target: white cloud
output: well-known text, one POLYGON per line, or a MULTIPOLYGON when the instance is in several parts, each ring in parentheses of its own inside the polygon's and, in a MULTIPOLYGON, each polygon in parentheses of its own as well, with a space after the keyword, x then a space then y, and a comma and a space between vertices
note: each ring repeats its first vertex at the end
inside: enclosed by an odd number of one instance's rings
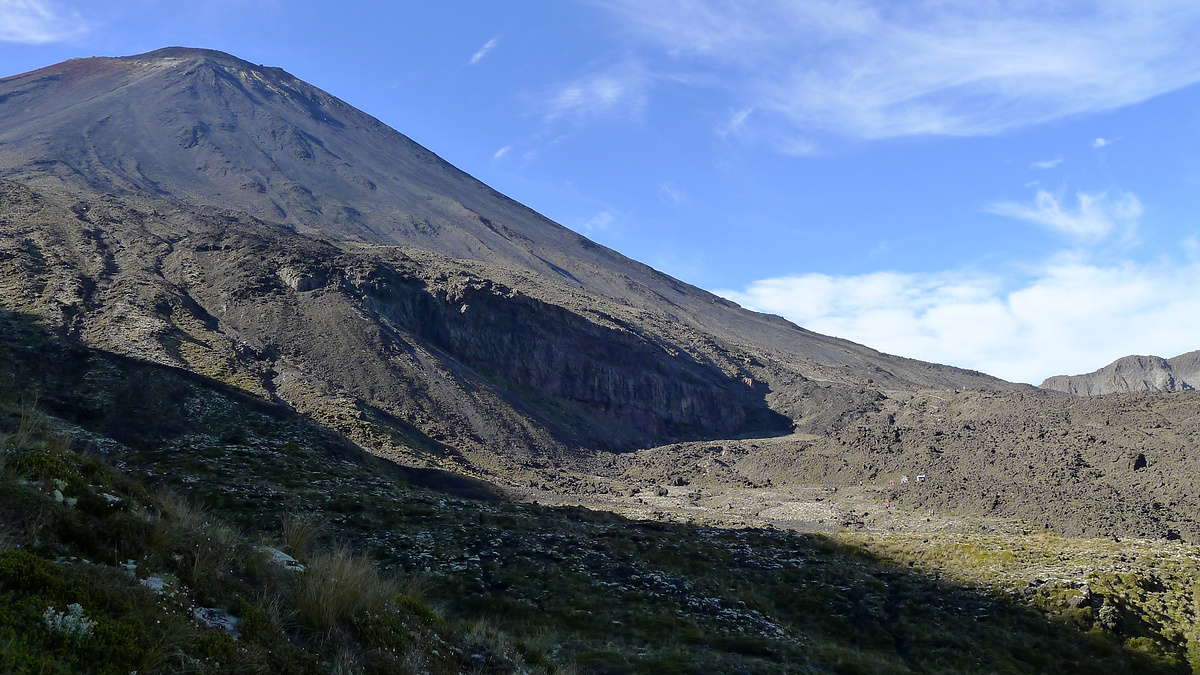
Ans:
POLYGON ((739 135, 747 120, 754 111, 754 107, 745 107, 733 112, 728 121, 718 127, 716 133, 723 140, 732 135, 736 136, 739 135))
POLYGON ((1200 264, 1200 240, 1193 234, 1183 239, 1179 244, 1190 262, 1194 265, 1200 264))
POLYGON ((1065 161, 1062 157, 1054 158, 1056 159, 1034 162, 1031 165, 1032 168, 1047 170, 1056 167, 1065 161))
POLYGON ((1110 145, 1114 142, 1114 139, 1097 138, 1091 142, 1091 147, 1098 149, 1106 147, 1110 145))
POLYGON ((483 59, 497 46, 500 37, 495 37, 491 39, 470 58, 469 65, 475 65, 483 59))
POLYGON ((598 213, 589 220, 582 224, 582 230, 589 232, 596 230, 605 230, 614 222, 615 217, 611 212, 603 211, 598 213))
POLYGON ((640 114, 646 103, 647 76, 641 68, 635 65, 626 65, 579 79, 558 87, 547 99, 544 104, 546 122, 568 119, 581 123, 604 117, 635 117, 640 114))
POLYGON ((778 313, 811 330, 849 339, 889 353, 984 371, 1012 381, 1036 383, 1051 375, 1089 372, 1127 354, 1154 354, 1168 358, 1200 347, 1200 264, 1091 264, 1073 255, 1051 259, 1030 278, 1013 284, 995 275, 959 271, 928 274, 882 272, 853 276, 810 274, 757 281, 742 291, 718 291, 722 295, 756 310, 778 313))
POLYGON ((590 0, 616 16, 634 34, 708 76, 697 80, 717 81, 755 109, 757 124, 771 123, 805 133, 820 131, 862 139, 928 134, 982 135, 1079 114, 1115 109, 1200 81, 1200 50, 1194 49, 1194 36, 1200 32, 1200 4, 1190 0, 1062 0, 1050 3, 964 0, 915 0, 911 2, 814 0, 590 0))
POLYGON ((510 144, 509 146, 505 146, 496 151, 493 156, 493 160, 497 160, 501 159, 511 152, 513 148, 510 144))
POLYGON ((659 193, 661 198, 665 201, 675 204, 680 204, 684 202, 688 199, 687 193, 677 188, 670 182, 664 182, 659 184, 659 193))
POLYGON ((38 44, 59 41, 81 33, 87 29, 86 23, 78 11, 64 6, 51 0, 0 0, 0 41, 33 44, 38 44))
POLYGON ((1106 193, 1076 193, 1078 207, 1074 209, 1064 208, 1060 197, 1039 188, 1034 204, 1030 205, 1011 202, 1001 202, 990 205, 987 210, 993 213, 1034 223, 1084 242, 1096 242, 1106 237, 1118 226, 1122 227, 1127 235, 1131 235, 1136 229, 1143 210, 1140 200, 1133 193, 1121 193, 1117 199, 1110 199, 1106 193))

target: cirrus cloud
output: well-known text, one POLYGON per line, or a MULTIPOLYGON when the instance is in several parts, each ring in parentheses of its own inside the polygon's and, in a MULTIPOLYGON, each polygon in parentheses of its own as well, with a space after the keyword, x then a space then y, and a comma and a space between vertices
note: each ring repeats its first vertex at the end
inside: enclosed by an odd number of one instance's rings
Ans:
POLYGON ((497 45, 499 41, 499 37, 494 37, 486 43, 473 55, 469 61, 469 65, 476 65, 486 57, 497 45))
POLYGON ((1036 169, 1047 170, 1056 167, 1064 162, 1064 158, 1059 157, 1049 160, 1039 161, 1031 163, 1031 167, 1036 169))
POLYGON ((1200 51, 1194 50, 1194 37, 1200 30, 1200 5, 1190 0, 1071 0, 1002 3, 971 0, 915 0, 911 2, 811 0, 590 0, 620 20, 627 30, 673 59, 702 70, 755 109, 758 124, 773 123, 806 133, 817 131, 855 138, 879 138, 929 134, 968 136, 998 133, 1011 128, 1126 106, 1200 81, 1200 51))
POLYGON ((1088 193, 1080 192, 1076 194, 1077 207, 1072 209, 1063 205, 1061 197, 1040 188, 1033 205, 1010 202, 999 202, 988 206, 988 212, 1031 222, 1084 242, 1096 242, 1106 237, 1119 226, 1124 228, 1126 235, 1133 235, 1143 211, 1141 201, 1133 193, 1122 193, 1116 198, 1110 198, 1107 193, 1088 193))
POLYGON ((41 44, 63 40, 87 30, 86 23, 78 11, 49 0, 0 0, 0 41, 30 44, 41 44))
POLYGON ((557 87, 544 101, 544 121, 548 123, 564 120, 572 120, 579 124, 606 117, 637 117, 645 107, 649 82, 647 74, 637 64, 626 64, 571 81, 557 87))

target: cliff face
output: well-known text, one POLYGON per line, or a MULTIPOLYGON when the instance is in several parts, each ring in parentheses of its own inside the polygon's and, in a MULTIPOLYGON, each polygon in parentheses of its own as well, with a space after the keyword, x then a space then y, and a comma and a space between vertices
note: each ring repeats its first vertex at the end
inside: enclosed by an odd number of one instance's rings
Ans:
MULTIPOLYGON (((616 423, 627 424, 640 433, 657 438, 699 433, 714 436, 771 429, 744 429, 755 393, 760 402, 766 389, 746 386, 687 354, 675 352, 629 326, 603 326, 565 309, 526 296, 488 280, 458 277, 430 282, 419 288, 389 268, 378 268, 363 280, 346 281, 347 290, 364 298, 363 307, 373 315, 420 338, 493 381, 515 384, 514 393, 523 398, 558 397, 616 423)), ((786 422, 774 430, 787 430, 786 422)))
POLYGON ((714 436, 749 432, 772 433, 789 429, 785 417, 766 415, 765 386, 750 386, 632 326, 611 320, 604 323, 472 274, 445 259, 430 267, 391 251, 380 257, 369 252, 309 250, 280 259, 274 252, 280 247, 268 237, 252 238, 238 233, 175 251, 179 266, 195 263, 203 274, 188 291, 234 333, 271 345, 298 362, 326 364, 322 371, 339 386, 393 410, 401 410, 407 393, 393 391, 387 384, 392 378, 418 387, 428 376, 413 355, 425 354, 446 373, 500 393, 522 413, 539 420, 559 437, 595 447, 616 447, 680 436, 714 436), (275 269, 272 293, 261 292, 275 269))
POLYGON ((1122 392, 1157 391, 1177 391, 1194 390, 1200 382, 1200 351, 1194 351, 1169 359, 1153 356, 1127 356, 1091 373, 1071 376, 1063 375, 1047 378, 1040 386, 1047 389, 1083 396, 1091 396, 1122 392))

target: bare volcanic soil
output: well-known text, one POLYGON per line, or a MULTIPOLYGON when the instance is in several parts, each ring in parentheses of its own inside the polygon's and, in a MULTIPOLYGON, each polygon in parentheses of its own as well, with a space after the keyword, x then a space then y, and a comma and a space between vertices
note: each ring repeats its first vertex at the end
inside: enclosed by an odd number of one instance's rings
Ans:
MULTIPOLYGON (((904 531, 932 531, 956 526, 957 518, 1009 532, 1059 531, 1074 536, 1127 536, 1194 541, 1200 540, 1200 492, 1193 477, 1199 474, 1200 392, 1117 394, 1087 399, 1036 391, 1019 393, 927 391, 883 394, 849 423, 772 438, 683 443, 630 453, 596 455, 579 473, 589 477, 546 482, 547 491, 581 495, 573 501, 647 517, 817 530, 856 528, 904 531)), ((549 493, 532 498, 555 499, 549 493)))

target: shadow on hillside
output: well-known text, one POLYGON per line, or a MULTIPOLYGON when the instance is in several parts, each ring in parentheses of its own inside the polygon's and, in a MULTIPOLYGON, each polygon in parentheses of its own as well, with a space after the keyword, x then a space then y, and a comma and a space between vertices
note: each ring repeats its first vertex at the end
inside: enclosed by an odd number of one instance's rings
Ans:
MULTIPOLYGON (((1115 632, 1095 627, 1078 612, 1070 622, 1054 620, 1024 604, 883 561, 866 551, 820 534, 798 534, 769 530, 724 530, 686 525, 628 520, 616 515, 572 507, 552 510, 560 520, 554 530, 578 533, 574 545, 599 551, 610 560, 630 565, 630 544, 637 552, 632 568, 643 562, 652 572, 625 576, 585 555, 581 559, 601 587, 595 590, 575 589, 561 581, 581 566, 565 556, 559 576, 541 581, 577 594, 574 603, 623 626, 639 626, 637 620, 610 607, 623 590, 637 587, 626 579, 657 578, 661 585, 641 601, 654 605, 669 600, 681 607, 683 616, 698 608, 700 617, 690 625, 674 616, 659 617, 670 630, 644 620, 639 631, 616 629, 602 637, 604 641, 623 640, 635 645, 670 639, 689 651, 722 651, 745 662, 747 672, 758 672, 749 662, 782 670, 803 665, 818 672, 1023 673, 1189 673, 1186 646, 1152 642, 1144 628, 1126 620, 1115 632), (706 619, 714 617, 724 630, 704 630, 706 619), (742 626, 721 621, 741 614, 742 626)), ((626 655, 624 659, 598 659, 586 673, 655 672, 626 655)), ((511 602, 466 602, 469 610, 505 614, 511 602)), ((553 617, 557 608, 549 604, 538 609, 553 617)), ((553 519, 549 516, 539 525, 545 529, 553 519)), ((634 590, 624 592, 628 600, 638 595, 634 590)), ((579 622, 568 612, 561 619, 579 622)))
POLYGON ((545 636, 584 673, 796 672, 1190 673, 1178 645, 1156 644, 1129 622, 1115 634, 1077 618, 1074 627, 1050 620, 1015 602, 887 563, 828 537, 767 530, 728 530, 633 520, 580 508, 548 508, 499 500, 491 486, 443 472, 405 469, 370 456, 336 434, 285 408, 193 374, 97 351, 51 336, 30 317, 2 312, 0 319, 0 396, 11 407, 38 391, 38 406, 98 435, 77 445, 97 445, 106 436, 129 448, 107 453, 206 505, 214 514, 271 541, 284 515, 303 511, 326 521, 329 539, 376 552, 388 569, 426 575, 447 612, 461 619, 485 618, 513 636, 545 636), (392 489, 397 480, 436 491, 392 489))
MULTIPOLYGON (((134 449, 172 445, 182 437, 202 433, 226 443, 246 442, 246 423, 265 419, 300 427, 299 434, 333 459, 372 465, 376 470, 408 483, 452 495, 484 500, 497 498, 500 492, 485 482, 445 471, 406 467, 372 456, 339 434, 298 413, 282 403, 264 400, 230 385, 188 371, 92 348, 56 335, 42 325, 37 317, 0 309, 0 397, 21 404, 33 403, 39 408, 99 436, 134 449), (227 410, 198 409, 197 400, 219 401, 227 410)), ((91 442, 95 449, 103 450, 103 440, 91 442)))

